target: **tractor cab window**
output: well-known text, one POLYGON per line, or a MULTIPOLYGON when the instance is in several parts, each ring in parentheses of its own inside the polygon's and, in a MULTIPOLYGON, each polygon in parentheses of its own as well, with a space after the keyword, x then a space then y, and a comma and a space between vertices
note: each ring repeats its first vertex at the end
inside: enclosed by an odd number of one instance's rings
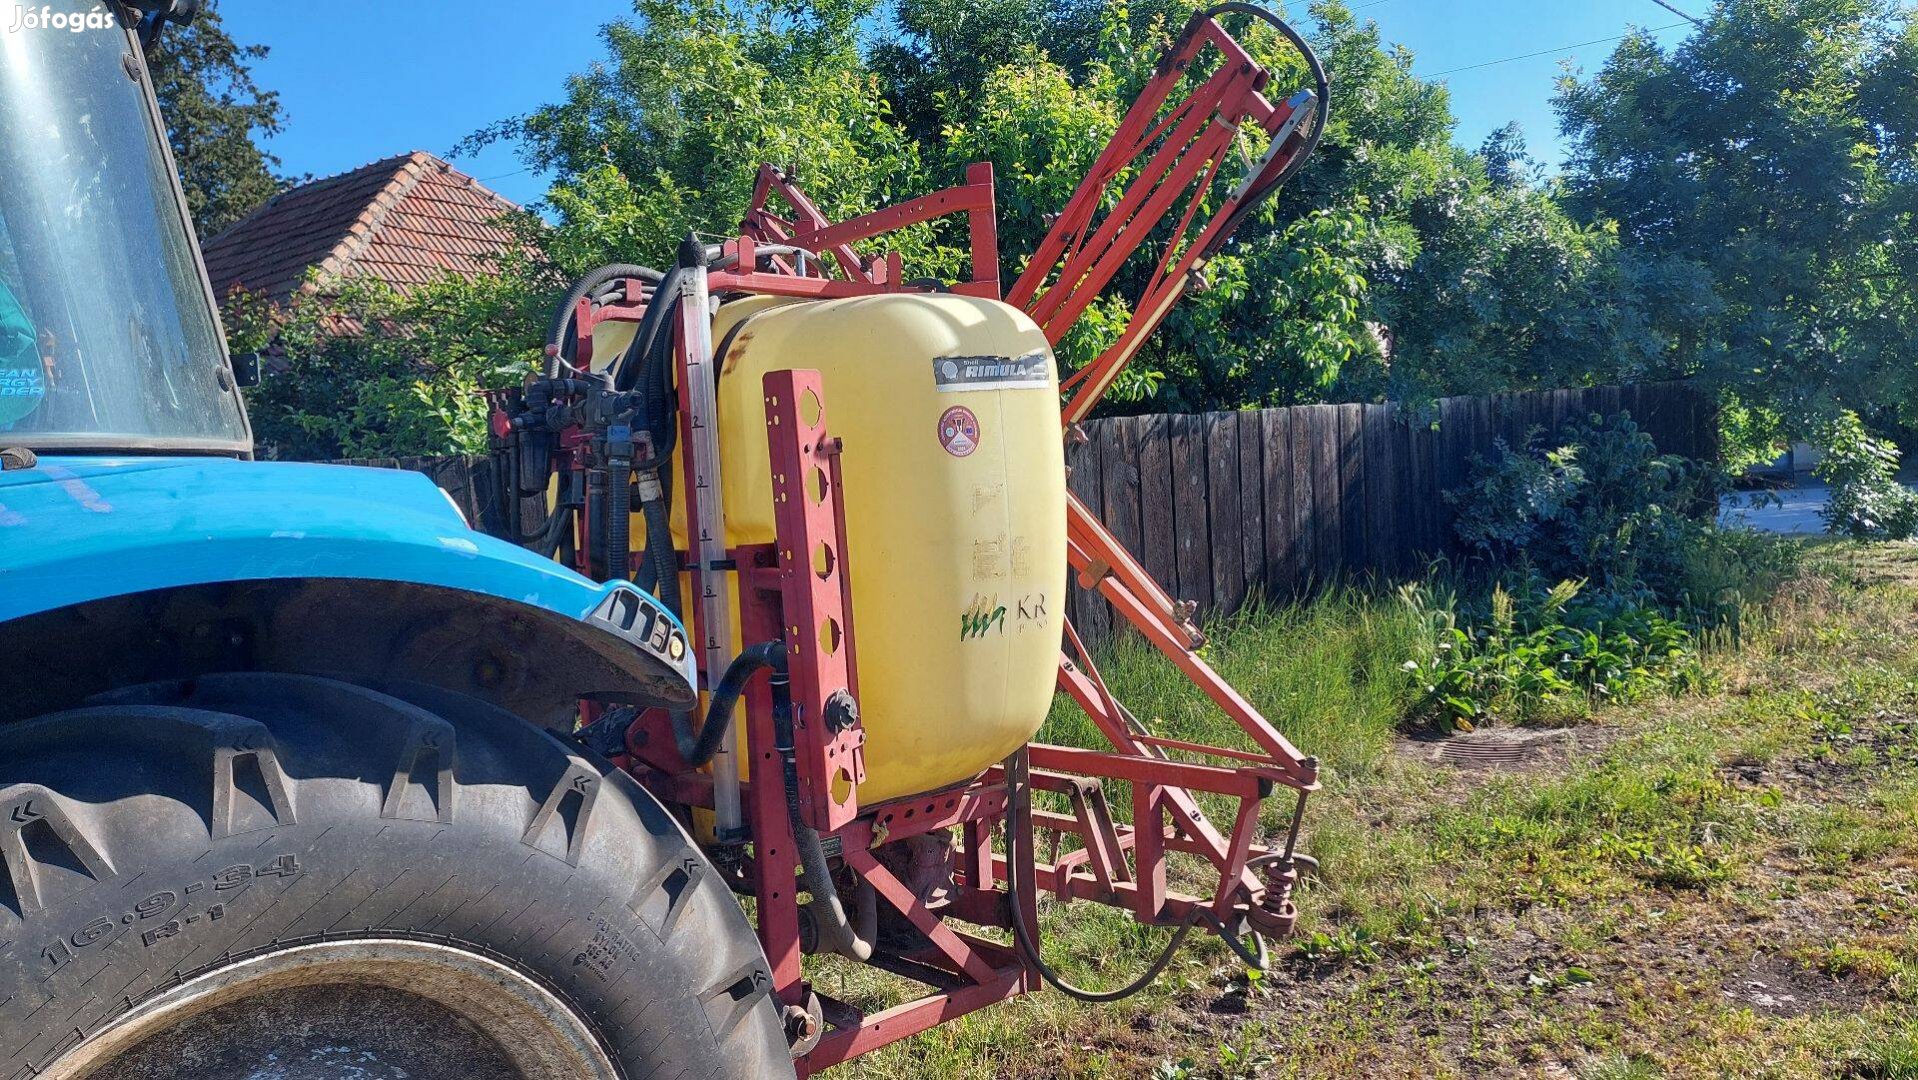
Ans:
POLYGON ((41 18, 38 24, 0 30, 0 443, 46 450, 77 449, 113 451, 246 450, 249 438, 238 394, 228 374, 221 336, 130 33, 99 4, 72 2, 50 6, 86 23, 41 18))

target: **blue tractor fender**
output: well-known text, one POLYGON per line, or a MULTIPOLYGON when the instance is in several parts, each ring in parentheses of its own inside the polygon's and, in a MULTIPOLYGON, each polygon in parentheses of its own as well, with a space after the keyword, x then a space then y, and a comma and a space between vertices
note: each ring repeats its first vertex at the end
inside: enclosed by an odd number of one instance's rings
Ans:
POLYGON ((2 711, 29 716, 121 682, 242 666, 386 679, 412 679, 480 695, 544 723, 564 720, 580 696, 638 705, 685 706, 696 698, 695 664, 684 626, 651 597, 626 583, 598 584, 529 551, 472 530, 449 498, 424 476, 403 471, 211 458, 48 458, 33 468, 0 472, 0 654, 11 664, 38 663, 49 675, 47 691, 2 711))

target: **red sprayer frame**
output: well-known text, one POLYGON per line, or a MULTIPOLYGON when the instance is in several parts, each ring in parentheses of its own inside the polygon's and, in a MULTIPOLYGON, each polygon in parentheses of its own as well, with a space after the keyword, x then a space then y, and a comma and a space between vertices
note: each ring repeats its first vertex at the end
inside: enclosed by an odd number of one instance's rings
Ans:
MULTIPOLYGON (((1068 559, 1078 586, 1101 596, 1244 732, 1245 746, 1217 747, 1158 737, 1115 698, 1069 623, 1057 683, 1091 718, 1110 745, 1101 751, 1032 744, 969 784, 871 806, 859 802, 864 734, 843 698, 858 699, 857 640, 846 549, 840 455, 868 452, 834 438, 828 389, 816 371, 770 372, 762 387, 776 505, 776 543, 731 549, 726 562, 702 567, 692 552, 680 556, 693 575, 734 574, 742 640, 785 642, 792 741, 783 746, 771 684, 755 677, 744 696, 746 842, 714 849, 738 888, 755 895, 758 930, 803 1077, 991 1003, 1040 988, 1051 975, 1033 952, 988 940, 964 927, 1008 929, 1035 946, 1038 894, 1124 907, 1149 926, 1205 925, 1247 955, 1243 934, 1285 934, 1293 926, 1299 821, 1319 768, 1201 659, 1190 606, 1174 600, 1076 499, 1069 502, 1068 559), (794 766, 798 822, 839 860, 837 887, 866 918, 882 904, 898 934, 873 944, 867 963, 924 985, 925 995, 871 1015, 816 991, 807 981, 801 958, 815 942, 794 884, 801 862, 783 764, 788 749, 794 766), (1277 841, 1260 836, 1263 801, 1279 787, 1293 794, 1277 841), (1131 820, 1115 819, 1106 785, 1131 787, 1131 820), (1174 887, 1195 881, 1193 865, 1217 884, 1199 896, 1174 887), (1175 883, 1170 855, 1191 856, 1175 883), (1033 790, 1049 793, 1048 809, 1034 806, 1033 790), (1230 811, 1215 823, 1201 803, 1230 811)), ((1082 420, 1247 214, 1302 164, 1324 123, 1321 86, 1273 105, 1263 94, 1270 75, 1216 20, 1232 12, 1277 21, 1236 3, 1194 16, 1008 295, 1056 343, 1167 218, 1177 222, 1117 343, 1065 382, 1064 424, 1082 420), (1266 133, 1271 149, 1223 200, 1210 195, 1234 138, 1250 125, 1266 133)), ((971 276, 949 290, 998 300, 1001 290, 992 167, 971 167, 966 184, 835 224, 782 171, 763 165, 738 235, 724 244, 706 282, 712 295, 764 294, 820 299, 919 290, 896 253, 865 255, 855 246, 905 226, 963 213, 970 227, 971 276)), ((634 723, 621 764, 663 799, 690 808, 714 806, 712 775, 685 768, 659 715, 634 723)), ((596 323, 643 318, 646 303, 580 303, 574 355, 588 361, 596 323)), ((688 521, 695 520, 694 440, 683 437, 688 521)), ((677 348, 682 418, 692 415, 684 334, 677 348)), ((645 282, 631 281, 626 295, 644 298, 645 282)))

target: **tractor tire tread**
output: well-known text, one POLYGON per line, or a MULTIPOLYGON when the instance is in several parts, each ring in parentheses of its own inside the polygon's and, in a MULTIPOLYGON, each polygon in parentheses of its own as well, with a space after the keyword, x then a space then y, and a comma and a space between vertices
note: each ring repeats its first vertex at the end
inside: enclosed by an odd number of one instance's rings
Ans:
POLYGON ((766 963, 744 915, 674 818, 622 771, 486 702, 425 686, 265 673, 234 673, 116 690, 79 708, 0 728, 0 1078, 35 1077, 64 1052, 173 986, 253 957, 310 943, 368 937, 428 941, 469 951, 527 973, 585 1020, 627 1075, 792 1075, 766 963))

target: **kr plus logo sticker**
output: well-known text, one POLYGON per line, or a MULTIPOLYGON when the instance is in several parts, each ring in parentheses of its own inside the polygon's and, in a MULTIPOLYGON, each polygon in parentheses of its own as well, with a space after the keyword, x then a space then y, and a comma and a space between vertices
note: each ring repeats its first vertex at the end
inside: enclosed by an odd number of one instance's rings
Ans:
POLYGON ((980 426, 976 416, 968 407, 956 406, 945 411, 939 422, 939 438, 942 446, 949 455, 963 458, 975 452, 980 442, 980 426))

